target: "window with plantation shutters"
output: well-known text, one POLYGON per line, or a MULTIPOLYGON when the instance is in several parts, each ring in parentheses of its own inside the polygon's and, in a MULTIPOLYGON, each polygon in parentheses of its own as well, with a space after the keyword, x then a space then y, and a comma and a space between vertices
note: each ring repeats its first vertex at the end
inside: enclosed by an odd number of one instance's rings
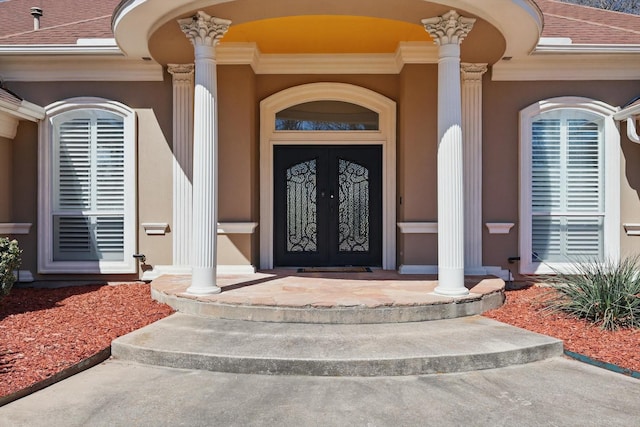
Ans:
POLYGON ((520 253, 520 274, 545 274, 569 270, 572 263, 600 261, 618 258, 620 253, 620 138, 613 116, 616 109, 602 102, 586 98, 562 97, 535 103, 520 112, 520 221, 519 225, 520 253))
POLYGON ((584 258, 601 260, 603 255, 603 228, 604 206, 603 163, 601 121, 595 116, 570 110, 561 111, 544 114, 532 123, 532 165, 531 187, 532 219, 532 261, 555 262, 564 262, 571 259, 584 258))
POLYGON ((124 174, 124 123, 122 118, 110 113, 104 112, 98 115, 93 114, 89 117, 71 118, 61 122, 57 127, 55 142, 55 171, 57 176, 53 217, 54 225, 54 261, 95 260, 111 260, 122 261, 124 257, 124 201, 125 197, 124 174))
POLYGON ((135 223, 134 146, 133 113, 128 109, 112 107, 114 103, 107 103, 107 108, 89 105, 84 108, 70 108, 49 117, 51 141, 44 147, 43 154, 48 158, 49 182, 42 182, 43 191, 49 190, 45 202, 48 213, 42 224, 47 234, 46 243, 49 249, 41 255, 40 270, 46 272, 91 273, 123 273, 135 271, 135 264, 132 260, 135 237, 135 223))

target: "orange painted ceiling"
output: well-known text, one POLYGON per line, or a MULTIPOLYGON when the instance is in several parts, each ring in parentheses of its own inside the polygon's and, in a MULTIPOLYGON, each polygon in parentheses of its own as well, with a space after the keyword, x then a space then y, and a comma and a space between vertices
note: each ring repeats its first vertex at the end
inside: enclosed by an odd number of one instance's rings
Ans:
POLYGON ((315 16, 298 16, 260 20, 232 26, 220 42, 256 42, 261 52, 274 54, 297 53, 390 53, 395 51, 400 41, 431 41, 430 37, 419 22, 415 24, 387 19, 351 16, 313 15, 315 16))

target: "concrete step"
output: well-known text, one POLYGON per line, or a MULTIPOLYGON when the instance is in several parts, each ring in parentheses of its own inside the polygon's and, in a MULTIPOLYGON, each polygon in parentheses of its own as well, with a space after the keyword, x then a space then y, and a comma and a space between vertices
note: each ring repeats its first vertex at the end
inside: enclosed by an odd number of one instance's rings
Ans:
POLYGON ((162 276, 151 284, 152 297, 158 301, 167 304, 182 313, 206 317, 235 320, 249 320, 261 322, 294 323, 326 323, 349 324, 417 322, 478 315, 488 310, 500 307, 504 301, 504 283, 501 279, 476 276, 466 277, 465 282, 470 291, 468 295, 457 297, 438 295, 433 292, 438 282, 420 277, 407 276, 401 277, 395 272, 378 271, 368 276, 362 274, 354 279, 348 275, 333 277, 301 277, 285 273, 274 274, 266 278, 257 275, 218 278, 223 289, 222 293, 206 296, 193 296, 185 293, 191 278, 182 276, 162 276))
POLYGON ((278 323, 217 319, 179 313, 175 314, 115 340, 112 344, 112 355, 118 359, 153 365, 234 373, 327 376, 389 376, 460 372, 495 368, 527 363, 561 355, 563 347, 560 340, 523 330, 480 316, 410 323, 348 324, 316 324, 278 323))

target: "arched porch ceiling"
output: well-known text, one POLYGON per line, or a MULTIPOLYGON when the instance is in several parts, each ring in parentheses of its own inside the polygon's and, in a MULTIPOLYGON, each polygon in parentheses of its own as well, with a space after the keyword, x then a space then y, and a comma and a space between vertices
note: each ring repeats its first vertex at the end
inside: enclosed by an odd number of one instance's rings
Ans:
POLYGON ((395 51, 399 41, 411 41, 424 42, 431 41, 429 34, 419 25, 395 20, 360 16, 306 15, 267 19, 232 25, 223 39, 223 43, 244 42, 255 42, 262 53, 269 54, 322 53, 391 53, 395 51))
POLYGON ((234 22, 222 43, 254 42, 263 53, 389 53, 402 41, 420 42, 431 45, 430 38, 420 24, 420 19, 441 15, 453 8, 462 14, 479 18, 473 30, 462 45, 462 60, 468 62, 484 62, 493 63, 503 56, 526 55, 535 47, 542 27, 541 15, 532 0, 441 0, 435 1, 415 0, 267 0, 124 0, 115 12, 113 22, 115 37, 122 49, 128 56, 151 57, 161 64, 193 62, 193 48, 177 26, 176 19, 190 16, 200 9, 211 15, 229 19, 234 22))

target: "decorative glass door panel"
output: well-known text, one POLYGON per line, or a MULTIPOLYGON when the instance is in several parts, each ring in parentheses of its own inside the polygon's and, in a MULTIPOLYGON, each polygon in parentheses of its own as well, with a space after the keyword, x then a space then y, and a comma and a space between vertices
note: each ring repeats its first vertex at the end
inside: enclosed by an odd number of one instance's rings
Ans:
POLYGON ((339 185, 338 198, 338 251, 343 252, 366 252, 370 249, 369 208, 369 170, 365 166, 343 159, 338 159, 338 181, 339 185))
POLYGON ((307 161, 296 164, 286 170, 286 252, 317 252, 317 197, 316 184, 317 180, 316 159, 307 161))
POLYGON ((376 266, 381 265, 382 206, 381 151, 380 146, 279 146, 274 148, 275 242, 275 264, 279 266, 334 266, 357 265, 376 266))

